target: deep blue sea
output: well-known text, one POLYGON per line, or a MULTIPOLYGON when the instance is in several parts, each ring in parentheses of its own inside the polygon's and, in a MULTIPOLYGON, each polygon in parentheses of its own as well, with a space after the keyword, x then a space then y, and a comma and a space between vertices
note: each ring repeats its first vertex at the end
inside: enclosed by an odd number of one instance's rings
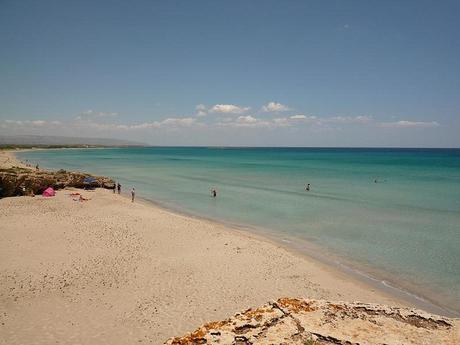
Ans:
POLYGON ((460 311, 460 149, 366 149, 318 148, 211 148, 149 147, 141 148, 80 149, 48 150, 19 153, 18 157, 48 168, 84 171, 112 177, 121 183, 126 192, 134 186, 139 196, 159 202, 168 207, 205 217, 261 229, 291 244, 304 241, 337 260, 377 278, 425 297, 452 310, 460 311), (217 188, 218 198, 210 197, 210 188, 217 188), (304 190, 307 183, 311 185, 310 191, 304 190))

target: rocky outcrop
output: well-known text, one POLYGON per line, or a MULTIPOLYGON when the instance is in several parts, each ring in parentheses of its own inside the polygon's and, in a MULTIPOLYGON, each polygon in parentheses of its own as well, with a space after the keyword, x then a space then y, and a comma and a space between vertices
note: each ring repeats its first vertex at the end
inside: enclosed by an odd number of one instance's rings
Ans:
POLYGON ((326 344, 447 344, 460 345, 460 319, 450 319, 425 313, 419 310, 404 308, 398 308, 372 304, 336 302, 336 303, 320 300, 281 298, 275 302, 271 302, 259 308, 247 310, 223 321, 213 322, 204 325, 188 335, 169 339, 165 344, 172 345, 201 344, 231 344, 238 345, 261 344, 299 344, 303 345, 326 344))
POLYGON ((46 188, 51 187, 55 189, 61 189, 67 187, 73 187, 80 188, 89 187, 83 181, 86 177, 90 176, 94 177, 96 181, 90 187, 100 187, 110 189, 115 188, 115 182, 109 178, 96 176, 75 172, 68 172, 64 170, 60 170, 55 172, 49 171, 37 170, 19 167, 13 167, 9 168, 0 168, 0 197, 6 197, 20 195, 24 195, 23 186, 27 195, 32 194, 41 194, 46 188))

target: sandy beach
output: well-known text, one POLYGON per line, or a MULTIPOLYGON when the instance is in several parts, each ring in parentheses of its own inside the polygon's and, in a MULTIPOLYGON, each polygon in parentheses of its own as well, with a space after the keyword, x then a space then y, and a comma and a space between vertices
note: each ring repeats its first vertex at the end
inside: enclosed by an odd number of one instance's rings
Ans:
MULTIPOLYGON (((170 337, 188 332, 209 321, 223 319, 239 311, 282 297, 297 297, 403 305, 401 301, 312 259, 296 254, 272 242, 218 223, 177 214, 144 202, 131 203, 130 199, 100 188, 96 191, 62 190, 53 198, 33 197, 19 197, 0 199, 0 344, 42 344, 61 343, 84 344, 125 344, 142 343, 161 344, 170 337), (69 195, 73 192, 80 192, 89 200, 84 202, 76 201, 69 195)), ((2 167, 18 165, 11 153, 1 152, 0 163, 2 167)))

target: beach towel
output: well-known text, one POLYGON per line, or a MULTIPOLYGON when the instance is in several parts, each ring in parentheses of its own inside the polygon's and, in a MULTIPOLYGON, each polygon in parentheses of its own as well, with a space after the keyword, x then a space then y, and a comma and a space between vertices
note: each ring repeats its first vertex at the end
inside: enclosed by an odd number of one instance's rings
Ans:
POLYGON ((52 187, 48 187, 42 194, 42 196, 46 197, 50 197, 55 196, 55 192, 53 188, 52 187))

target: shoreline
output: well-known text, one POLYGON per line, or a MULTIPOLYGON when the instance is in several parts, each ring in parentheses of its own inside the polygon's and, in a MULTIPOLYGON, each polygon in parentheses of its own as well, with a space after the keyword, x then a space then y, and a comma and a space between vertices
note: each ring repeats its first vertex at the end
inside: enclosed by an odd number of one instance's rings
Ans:
MULTIPOLYGON (((321 250, 325 249, 305 240, 294 237, 283 236, 281 237, 273 231, 263 228, 245 224, 240 224, 223 220, 216 219, 188 212, 179 208, 175 208, 164 204, 160 201, 136 196, 136 199, 148 205, 160 208, 168 212, 186 217, 217 224, 224 226, 242 235, 251 237, 259 241, 264 241, 280 247, 298 257, 313 261, 325 269, 329 269, 344 275, 366 286, 370 289, 376 289, 393 298, 406 304, 433 314, 449 317, 460 317, 460 313, 450 309, 443 305, 438 304, 427 297, 413 292, 400 286, 389 279, 380 279, 372 274, 359 269, 357 263, 353 263, 348 259, 329 252, 325 254, 321 254, 321 250)), ((126 193, 122 193, 122 196, 130 200, 130 196, 126 193)))
MULTIPOLYGON (((246 224, 241 224, 196 214, 180 208, 180 206, 169 205, 158 200, 140 197, 136 196, 136 201, 152 207, 158 208, 164 211, 177 215, 215 224, 229 228, 230 231, 238 232, 239 235, 248 236, 258 241, 263 241, 280 247, 292 254, 304 259, 312 261, 326 270, 330 270, 336 274, 342 275, 350 279, 359 284, 361 284, 373 291, 376 290, 401 303, 410 306, 432 313, 449 317, 459 317, 460 313, 434 301, 422 294, 413 292, 411 290, 401 286, 387 278, 378 278, 384 276, 380 271, 374 270, 377 274, 370 273, 360 269, 359 264, 354 262, 347 258, 339 256, 329 251, 324 254, 320 253, 325 249, 303 239, 296 238, 295 236, 280 236, 275 232, 267 229, 246 224)), ((25 149, 6 151, 13 160, 19 165, 25 167, 25 166, 14 153, 38 150, 45 150, 39 148, 37 149, 25 149)), ((129 193, 122 193, 122 196, 130 200, 129 193)), ((54 148, 50 150, 74 149, 72 148, 54 148)))

